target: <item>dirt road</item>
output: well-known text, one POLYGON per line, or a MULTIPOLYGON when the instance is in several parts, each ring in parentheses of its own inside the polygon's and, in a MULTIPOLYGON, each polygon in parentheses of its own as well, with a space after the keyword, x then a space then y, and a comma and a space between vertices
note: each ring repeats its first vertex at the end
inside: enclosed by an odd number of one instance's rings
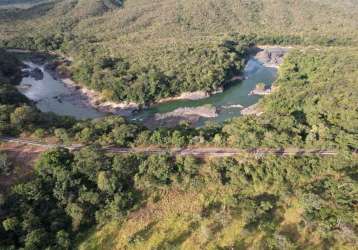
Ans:
MULTIPOLYGON (((257 156, 272 155, 270 154, 282 156, 291 155, 316 155, 325 156, 336 155, 337 153, 336 151, 328 150, 314 150, 293 148, 281 149, 267 149, 261 148, 257 149, 245 150, 236 148, 218 147, 203 147, 181 148, 147 148, 141 147, 135 148, 113 147, 103 147, 103 150, 109 153, 122 154, 136 153, 149 154, 168 154, 176 156, 186 156, 191 155, 197 157, 203 158, 208 157, 231 157, 244 154, 252 154, 257 156)), ((41 142, 21 139, 9 137, 0 137, 0 141, 15 143, 32 146, 41 147, 45 150, 58 147, 62 147, 66 148, 70 150, 78 150, 85 145, 75 144, 69 146, 60 144, 49 144, 41 142)))

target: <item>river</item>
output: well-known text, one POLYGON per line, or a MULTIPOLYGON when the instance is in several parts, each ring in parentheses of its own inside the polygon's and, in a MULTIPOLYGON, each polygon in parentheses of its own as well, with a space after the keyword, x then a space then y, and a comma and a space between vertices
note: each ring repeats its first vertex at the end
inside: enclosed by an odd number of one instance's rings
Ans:
MULTIPOLYGON (((277 72, 277 68, 267 67, 252 57, 248 62, 245 68, 244 73, 245 80, 235 82, 223 92, 201 100, 180 100, 154 105, 127 118, 130 120, 139 122, 148 119, 158 113, 164 113, 173 111, 178 108, 185 107, 196 107, 208 104, 215 106, 218 111, 218 116, 214 118, 201 118, 197 126, 203 125, 206 121, 211 120, 217 122, 222 122, 236 116, 240 116, 240 105, 246 107, 254 104, 259 100, 260 96, 252 96, 248 93, 254 89, 258 82, 264 82, 269 87, 276 78, 277 72)), ((19 86, 19 90, 30 99, 36 102, 37 107, 44 112, 53 112, 60 115, 67 115, 72 116, 78 119, 95 118, 107 115, 96 110, 95 108, 87 106, 75 100, 65 97, 70 97, 73 90, 67 88, 61 80, 54 79, 49 73, 44 70, 43 66, 37 65, 28 61, 23 61, 32 69, 38 66, 43 72, 44 76, 42 80, 36 80, 31 77, 24 77, 19 86)))
POLYGON ((31 77, 23 77, 18 89, 28 98, 36 102, 37 108, 44 112, 51 112, 55 113, 59 115, 63 115, 72 116, 78 119, 95 118, 100 117, 106 115, 93 108, 83 105, 79 102, 75 102, 72 100, 68 100, 67 96, 71 96, 72 90, 65 86, 63 82, 60 80, 55 79, 45 70, 43 66, 35 64, 31 62, 27 61, 23 61, 29 68, 31 70, 37 67, 43 72, 43 80, 36 80, 31 77))

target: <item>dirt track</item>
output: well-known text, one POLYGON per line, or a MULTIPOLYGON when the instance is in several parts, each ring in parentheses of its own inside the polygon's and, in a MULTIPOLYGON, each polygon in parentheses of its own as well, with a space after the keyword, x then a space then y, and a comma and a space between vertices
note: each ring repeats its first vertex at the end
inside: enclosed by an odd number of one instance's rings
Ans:
MULTIPOLYGON (((336 151, 328 150, 313 150, 293 148, 288 149, 265 149, 261 148, 259 149, 245 150, 236 148, 218 147, 204 147, 196 148, 198 147, 188 148, 150 148, 146 147, 134 148, 112 147, 104 147, 103 150, 109 153, 127 154, 131 153, 154 154, 170 154, 176 156, 186 156, 191 155, 197 157, 203 158, 210 157, 231 157, 240 155, 245 154, 252 154, 257 156, 270 155, 277 155, 281 156, 292 155, 315 155, 326 156, 335 155, 338 153, 336 151)), ((57 144, 48 144, 40 142, 20 139, 8 137, 0 137, 0 141, 1 141, 39 147, 44 150, 57 147, 62 147, 67 148, 70 150, 78 150, 84 146, 82 145, 71 145, 69 146, 57 144)))

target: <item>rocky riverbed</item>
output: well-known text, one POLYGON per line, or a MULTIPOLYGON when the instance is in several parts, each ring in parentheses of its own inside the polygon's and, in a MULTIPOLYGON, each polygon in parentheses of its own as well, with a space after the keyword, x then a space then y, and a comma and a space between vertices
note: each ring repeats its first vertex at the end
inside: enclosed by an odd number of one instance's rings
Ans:
POLYGON ((280 64, 282 64, 284 57, 287 53, 289 51, 290 47, 271 47, 263 46, 257 48, 257 52, 254 58, 261 62, 264 66, 278 68, 280 64))

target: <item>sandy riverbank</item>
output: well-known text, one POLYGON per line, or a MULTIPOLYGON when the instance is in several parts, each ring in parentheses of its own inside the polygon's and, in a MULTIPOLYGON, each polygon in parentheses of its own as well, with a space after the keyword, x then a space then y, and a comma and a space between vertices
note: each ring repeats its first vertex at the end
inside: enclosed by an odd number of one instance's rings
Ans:
POLYGON ((139 105, 135 103, 129 102, 121 102, 117 103, 117 102, 104 101, 100 93, 77 84, 69 78, 61 78, 61 81, 71 90, 72 94, 65 96, 59 98, 64 98, 68 100, 80 102, 85 105, 93 107, 99 111, 105 113, 116 114, 114 115, 130 116, 134 112, 139 109, 139 105))
POLYGON ((201 118, 214 118, 218 116, 218 113, 216 107, 209 105, 205 105, 198 107, 192 107, 179 108, 167 113, 157 114, 144 120, 143 119, 143 124, 149 128, 155 128, 163 126, 166 127, 173 127, 177 126, 181 122, 187 122, 190 126, 195 127, 198 123, 201 118))
POLYGON ((185 92, 178 96, 177 96, 172 97, 164 98, 158 101, 158 103, 162 103, 179 100, 198 100, 206 98, 210 96, 209 93, 208 93, 204 91, 197 91, 193 92, 185 92))
POLYGON ((184 117, 193 115, 201 117, 209 118, 213 118, 218 116, 217 111, 215 107, 209 105, 205 105, 203 106, 191 108, 189 107, 175 109, 174 111, 166 113, 161 114, 157 114, 155 115, 156 119, 165 119, 169 117, 184 117))

